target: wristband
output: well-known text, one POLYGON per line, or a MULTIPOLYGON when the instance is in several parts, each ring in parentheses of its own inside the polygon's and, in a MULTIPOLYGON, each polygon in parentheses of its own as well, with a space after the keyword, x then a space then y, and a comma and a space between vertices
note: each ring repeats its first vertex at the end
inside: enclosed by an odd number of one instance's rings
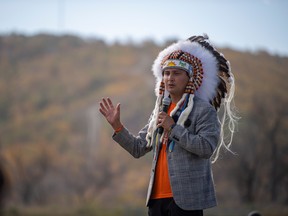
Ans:
POLYGON ((119 133, 124 127, 121 123, 121 126, 115 130, 115 133, 119 133))

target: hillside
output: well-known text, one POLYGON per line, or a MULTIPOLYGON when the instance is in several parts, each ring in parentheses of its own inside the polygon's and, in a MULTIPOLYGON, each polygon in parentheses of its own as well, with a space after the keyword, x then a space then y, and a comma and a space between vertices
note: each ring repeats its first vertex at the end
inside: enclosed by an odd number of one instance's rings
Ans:
MULTIPOLYGON (((101 205, 108 201, 116 205, 133 206, 144 206, 149 173, 151 155, 147 155, 143 159, 135 160, 111 140, 112 130, 98 112, 98 103, 102 97, 110 97, 116 102, 120 102, 123 122, 135 134, 145 125, 154 106, 154 79, 151 72, 151 66, 158 53, 164 48, 151 41, 144 41, 141 45, 117 43, 110 45, 101 40, 80 38, 72 35, 56 36, 47 34, 28 36, 11 34, 0 36, 0 139, 2 165, 10 179, 10 194, 7 198, 8 205, 18 206, 39 205, 43 206, 56 205, 66 206, 72 203, 76 205, 89 202, 95 202, 101 205)), ((236 90, 235 103, 241 116, 232 149, 238 154, 234 155, 223 152, 221 158, 214 166, 218 197, 222 204, 242 204, 253 203, 262 206, 266 203, 279 204, 287 204, 288 196, 285 192, 288 188, 287 136, 288 118, 287 108, 288 102, 287 90, 288 72, 288 57, 272 56, 265 52, 251 53, 222 48, 221 50, 230 61, 236 80, 236 90)))

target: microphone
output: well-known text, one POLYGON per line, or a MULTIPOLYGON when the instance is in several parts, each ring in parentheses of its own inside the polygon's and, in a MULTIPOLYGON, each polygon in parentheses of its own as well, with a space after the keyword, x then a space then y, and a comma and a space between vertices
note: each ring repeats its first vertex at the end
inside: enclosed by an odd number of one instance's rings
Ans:
MULTIPOLYGON (((162 102, 162 111, 166 113, 167 113, 169 106, 171 102, 171 99, 169 97, 165 97, 162 102)), ((158 132, 160 135, 163 133, 164 129, 163 127, 159 127, 158 132)))

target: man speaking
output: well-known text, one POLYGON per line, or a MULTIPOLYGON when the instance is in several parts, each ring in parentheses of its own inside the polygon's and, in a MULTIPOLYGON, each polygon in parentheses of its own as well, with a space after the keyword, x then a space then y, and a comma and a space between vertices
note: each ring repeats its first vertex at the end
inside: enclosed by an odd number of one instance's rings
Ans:
POLYGON ((147 203, 149 216, 158 216, 203 215, 203 209, 214 207, 217 204, 211 167, 211 159, 217 160, 219 149, 223 146, 228 149, 232 141, 236 118, 230 105, 234 95, 234 77, 231 71, 229 62, 225 59, 224 55, 218 52, 211 44, 206 36, 194 36, 186 40, 175 43, 160 52, 153 65, 152 69, 156 79, 156 87, 155 91, 157 97, 154 109, 147 125, 139 132, 138 136, 132 135, 120 120, 120 104, 114 105, 110 98, 102 99, 99 110, 114 129, 113 139, 137 159, 152 150, 153 158, 147 197, 147 203), (224 123, 228 118, 230 137, 228 143, 224 143, 224 123), (217 112, 223 102, 224 112, 222 122, 218 120, 217 112))

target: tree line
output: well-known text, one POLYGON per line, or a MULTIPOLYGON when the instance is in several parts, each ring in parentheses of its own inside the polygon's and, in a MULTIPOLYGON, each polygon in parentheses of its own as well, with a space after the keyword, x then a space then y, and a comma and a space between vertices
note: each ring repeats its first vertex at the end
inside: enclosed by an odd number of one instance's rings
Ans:
MULTIPOLYGON (((98 103, 103 96, 109 96, 122 103, 123 121, 135 135, 147 122, 155 101, 154 90, 154 79, 150 68, 157 55, 167 44, 160 45, 148 40, 138 44, 123 44, 119 43, 109 44, 98 38, 86 39, 71 35, 58 36, 46 34, 30 36, 13 34, 0 36, 0 143, 1 165, 9 182, 5 200, 8 205, 41 205, 77 203, 94 200, 104 204, 106 200, 127 205, 134 203, 143 205, 148 181, 151 156, 147 155, 143 160, 134 160, 111 140, 111 130, 98 113, 98 103)), ((287 105, 288 57, 272 56, 264 51, 254 52, 243 52, 222 47, 221 50, 230 61, 236 80, 236 91, 235 102, 240 118, 232 148, 236 155, 223 152, 219 160, 214 166, 215 171, 214 175, 219 198, 222 203, 229 203, 233 199, 235 203, 261 203, 274 203, 278 205, 288 205, 288 147, 287 138, 288 118, 287 105)))

